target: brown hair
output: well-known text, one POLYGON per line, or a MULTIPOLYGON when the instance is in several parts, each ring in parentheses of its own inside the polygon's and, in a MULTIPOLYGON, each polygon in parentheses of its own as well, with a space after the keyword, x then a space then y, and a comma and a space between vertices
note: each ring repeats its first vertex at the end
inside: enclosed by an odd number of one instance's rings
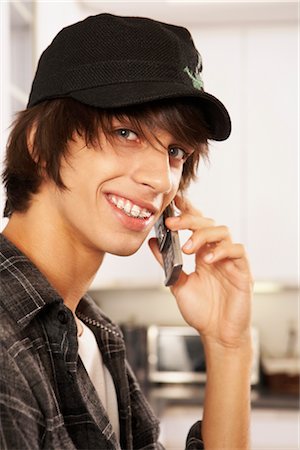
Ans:
POLYGON ((167 100, 124 108, 104 110, 83 104, 73 99, 66 98, 47 101, 20 112, 15 121, 8 141, 4 171, 2 176, 7 195, 4 216, 9 216, 15 211, 27 211, 32 194, 36 194, 43 180, 42 169, 49 178, 53 180, 60 189, 66 189, 60 175, 60 161, 62 156, 67 154, 67 145, 76 132, 85 138, 87 146, 99 137, 99 128, 108 135, 113 117, 121 118, 125 116, 134 126, 136 130, 143 134, 143 126, 152 127, 156 126, 169 132, 174 138, 187 143, 189 147, 195 149, 194 153, 185 161, 181 183, 180 190, 184 190, 195 176, 200 157, 208 157, 207 139, 209 138, 209 131, 199 107, 191 99, 167 100), (28 149, 27 138, 31 128, 35 126, 35 135, 31 155, 28 149))

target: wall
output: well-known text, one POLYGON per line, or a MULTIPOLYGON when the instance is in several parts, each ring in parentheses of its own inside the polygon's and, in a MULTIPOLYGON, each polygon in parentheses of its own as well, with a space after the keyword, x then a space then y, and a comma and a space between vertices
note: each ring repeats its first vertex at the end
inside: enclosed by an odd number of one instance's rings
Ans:
POLYGON ((298 177, 297 162, 298 140, 298 57, 297 22, 251 23, 202 26, 191 29, 197 45, 203 55, 205 88, 223 100, 231 115, 233 128, 231 137, 224 143, 211 143, 211 163, 209 167, 200 166, 198 175, 199 181, 190 188, 190 195, 193 200, 205 214, 229 226, 235 240, 243 242, 247 248, 255 280, 276 280, 286 284, 297 284, 298 276, 297 244, 298 240, 298 177))

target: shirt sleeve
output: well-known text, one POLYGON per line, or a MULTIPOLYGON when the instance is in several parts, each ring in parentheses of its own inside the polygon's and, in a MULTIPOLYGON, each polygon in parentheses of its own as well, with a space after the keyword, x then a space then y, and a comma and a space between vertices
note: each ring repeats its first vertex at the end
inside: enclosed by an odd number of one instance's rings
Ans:
POLYGON ((191 428, 188 434, 186 441, 186 450, 203 450, 205 449, 204 444, 202 438, 201 429, 201 425, 202 425, 201 421, 197 421, 191 428))
POLYGON ((30 450, 38 450, 40 447, 40 440, 42 416, 37 405, 33 401, 31 393, 25 379, 15 365, 11 357, 0 349, 1 357, 0 384, 0 446, 1 450, 30 450))
MULTIPOLYGON (((163 445, 158 441, 159 433, 159 421, 155 416, 149 404, 141 391, 134 374, 129 364, 127 364, 127 368, 130 388, 133 434, 133 448, 141 450, 164 450, 163 445)), ((191 428, 187 436, 185 450, 204 450, 204 447, 201 435, 201 422, 197 421, 191 428)))

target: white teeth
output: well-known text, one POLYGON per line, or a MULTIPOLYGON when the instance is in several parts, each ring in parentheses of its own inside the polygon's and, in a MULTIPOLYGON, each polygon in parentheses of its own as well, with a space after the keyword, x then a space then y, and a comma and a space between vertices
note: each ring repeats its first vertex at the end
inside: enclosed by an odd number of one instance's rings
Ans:
POLYGON ((118 201, 116 197, 114 196, 112 196, 110 197, 113 204, 117 205, 118 201))
POLYGON ((147 218, 151 216, 151 213, 145 209, 142 209, 141 214, 140 212, 140 217, 145 218, 147 218))
POLYGON ((142 209, 137 205, 133 204, 128 200, 114 196, 115 195, 110 195, 109 197, 112 203, 119 209, 123 210, 127 215, 132 217, 137 218, 137 217, 143 219, 149 218, 152 214, 151 212, 144 208, 142 209))
POLYGON ((122 199, 118 199, 117 203, 117 207, 120 209, 124 209, 124 201, 122 199))
POLYGON ((124 207, 124 211, 128 214, 130 214, 131 209, 132 205, 130 202, 130 201, 127 200, 124 207))
POLYGON ((137 205, 133 205, 132 210, 131 208, 131 212, 130 214, 135 217, 138 217, 140 214, 141 210, 137 205))

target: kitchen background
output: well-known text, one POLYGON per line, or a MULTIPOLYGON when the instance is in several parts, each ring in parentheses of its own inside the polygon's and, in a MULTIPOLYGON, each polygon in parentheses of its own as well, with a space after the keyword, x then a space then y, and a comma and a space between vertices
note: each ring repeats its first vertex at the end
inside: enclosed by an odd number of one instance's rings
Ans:
MULTIPOLYGON (((205 90, 214 94, 223 101, 231 113, 233 128, 231 137, 225 143, 211 143, 210 163, 199 166, 198 179, 189 190, 189 197, 205 214, 230 227, 234 238, 246 245, 256 282, 253 305, 253 328, 256 333, 256 382, 252 385, 253 402, 251 431, 252 437, 252 449, 298 449, 299 405, 299 360, 298 171, 299 101, 299 5, 297 1, 257 2, 214 2, 165 0, 132 2, 123 0, 107 2, 82 0, 58 1, 1 1, 1 17, 1 81, 0 85, 1 107, 1 159, 3 157, 10 124, 16 111, 25 108, 36 63, 42 51, 61 28, 89 15, 103 12, 150 17, 188 27, 203 58, 205 90)), ((161 439, 168 450, 183 448, 186 432, 191 424, 201 416, 204 386, 200 384, 152 383, 148 380, 147 358, 141 356, 143 348, 147 350, 147 327, 153 324, 164 326, 184 326, 173 299, 163 284, 163 273, 144 244, 137 254, 128 258, 106 256, 102 270, 95 278, 90 293, 103 310, 114 320, 122 325, 128 340, 128 353, 148 397, 162 421, 161 439)), ((192 261, 185 257, 184 262, 186 271, 192 268, 192 261)), ((1 190, 1 211, 5 200, 1 190)), ((1 230, 5 224, 5 219, 1 220, 1 230)), ((182 241, 188 235, 182 233, 182 241)))

